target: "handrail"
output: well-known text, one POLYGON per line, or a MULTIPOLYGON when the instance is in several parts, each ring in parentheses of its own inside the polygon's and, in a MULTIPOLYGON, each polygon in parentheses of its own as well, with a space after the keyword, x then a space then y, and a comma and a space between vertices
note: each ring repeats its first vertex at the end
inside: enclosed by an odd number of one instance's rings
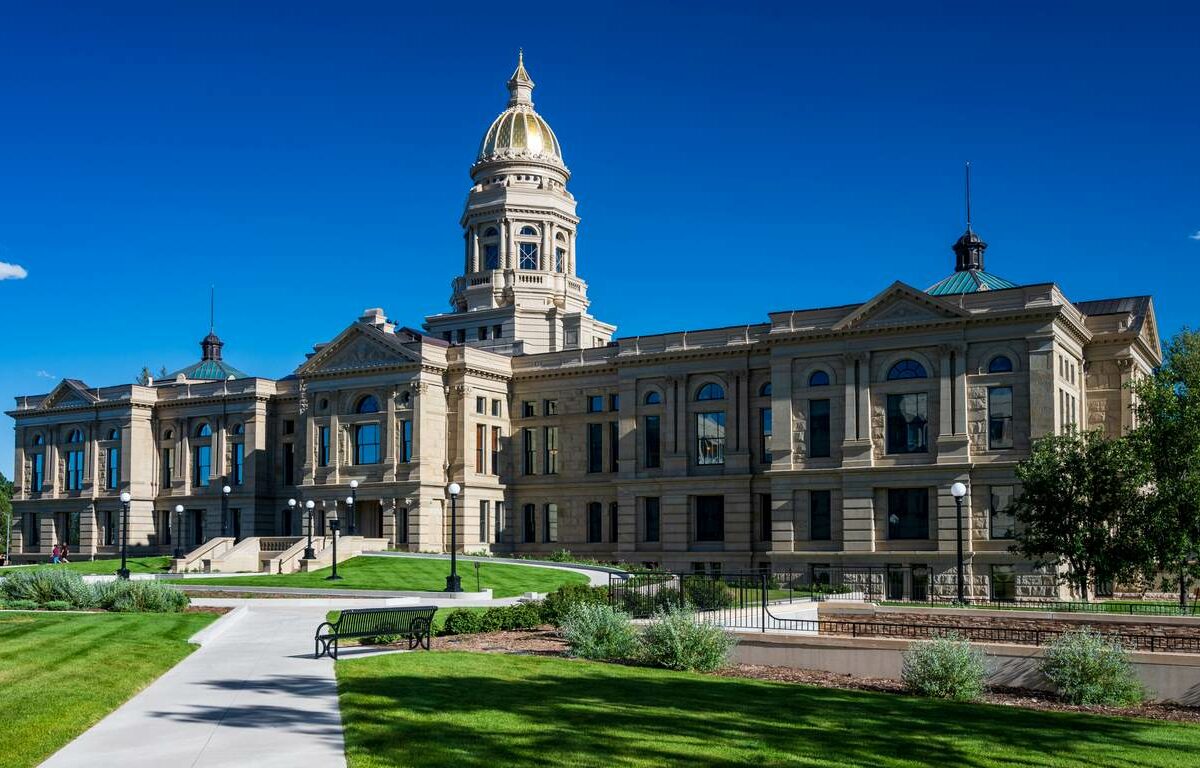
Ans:
POLYGON ((211 554, 214 549, 223 544, 228 545, 236 541, 233 537, 215 537, 205 542, 181 559, 183 564, 179 566, 178 572, 185 572, 187 567, 211 554))

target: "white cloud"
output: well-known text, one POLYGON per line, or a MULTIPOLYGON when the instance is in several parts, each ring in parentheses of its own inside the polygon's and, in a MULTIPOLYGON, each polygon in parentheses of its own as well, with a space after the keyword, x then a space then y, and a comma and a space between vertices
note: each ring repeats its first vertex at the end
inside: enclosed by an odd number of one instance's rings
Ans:
POLYGON ((23 279, 27 277, 27 271, 19 265, 0 261, 0 280, 13 279, 23 279))
POLYGON ((58 377, 44 370, 40 370, 36 372, 36 376, 40 378, 55 379, 58 377))
POLYGON ((1200 241, 1200 230, 1199 230, 1194 233, 1188 236, 1191 239, 1200 241))

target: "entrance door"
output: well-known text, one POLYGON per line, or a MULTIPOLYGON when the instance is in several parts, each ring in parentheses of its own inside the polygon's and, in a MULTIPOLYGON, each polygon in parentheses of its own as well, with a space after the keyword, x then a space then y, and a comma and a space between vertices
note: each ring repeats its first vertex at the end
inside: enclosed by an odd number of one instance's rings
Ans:
POLYGON ((382 506, 380 501, 359 502, 357 525, 357 534, 369 538, 377 538, 382 537, 383 528, 382 521, 382 506))
POLYGON ((192 546, 198 546, 205 541, 204 530, 204 510, 191 510, 187 513, 190 519, 190 542, 192 546))

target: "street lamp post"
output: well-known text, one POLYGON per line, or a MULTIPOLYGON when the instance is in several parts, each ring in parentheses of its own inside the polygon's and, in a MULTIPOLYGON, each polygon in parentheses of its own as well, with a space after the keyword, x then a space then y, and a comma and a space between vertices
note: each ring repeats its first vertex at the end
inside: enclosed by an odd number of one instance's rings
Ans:
POLYGON ((333 557, 332 562, 332 571, 330 576, 326 577, 326 580, 340 580, 344 577, 339 576, 337 572, 337 546, 339 522, 336 516, 327 522, 332 534, 333 557))
POLYGON ((227 538, 230 534, 229 529, 228 500, 232 489, 229 485, 222 486, 222 536, 227 538))
POLYGON ((116 575, 121 579, 129 580, 130 573, 127 564, 128 532, 129 507, 131 499, 131 494, 127 491, 120 494, 120 500, 122 504, 123 512, 123 516, 121 528, 121 566, 116 575))
POLYGON ((308 522, 307 537, 307 546, 304 555, 304 559, 315 560, 315 553, 312 544, 312 536, 314 524, 314 514, 315 502, 311 499, 305 502, 305 506, 307 513, 308 522))
POLYGON ((179 559, 185 557, 183 546, 184 506, 181 504, 177 504, 174 509, 176 516, 177 524, 176 528, 174 558, 179 559))
POLYGON ((348 531, 349 535, 356 535, 357 499, 357 489, 359 485, 359 481, 355 479, 350 481, 351 495, 347 500, 349 507, 349 512, 348 531))
POLYGON ((446 586, 444 591, 453 593, 462 592, 461 581, 457 573, 457 563, 456 559, 457 539, 456 500, 462 489, 458 483, 451 483, 447 489, 451 498, 451 573, 446 579, 446 586))
POLYGON ((951 493, 955 500, 956 506, 957 534, 956 538, 957 546, 957 600, 959 604, 965 604, 964 579, 963 527, 962 507, 963 499, 967 492, 966 486, 960 482, 954 482, 951 487, 951 493))

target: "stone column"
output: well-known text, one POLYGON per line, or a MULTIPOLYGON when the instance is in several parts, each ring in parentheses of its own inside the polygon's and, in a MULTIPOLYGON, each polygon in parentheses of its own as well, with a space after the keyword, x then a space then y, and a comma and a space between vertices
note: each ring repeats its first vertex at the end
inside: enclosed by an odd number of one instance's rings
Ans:
POLYGON ((1042 336, 1028 339, 1028 355, 1030 434, 1031 441, 1055 432, 1055 416, 1058 406, 1058 399, 1055 385, 1053 336, 1042 336))
POLYGON ((937 463, 959 463, 969 460, 969 437, 966 426, 967 410, 966 371, 966 344, 947 344, 940 347, 939 406, 939 427, 937 441, 937 463))
POLYGON ((870 352, 857 352, 844 355, 845 398, 846 428, 846 436, 843 445, 843 465, 849 467, 873 466, 873 456, 870 385, 870 352))

